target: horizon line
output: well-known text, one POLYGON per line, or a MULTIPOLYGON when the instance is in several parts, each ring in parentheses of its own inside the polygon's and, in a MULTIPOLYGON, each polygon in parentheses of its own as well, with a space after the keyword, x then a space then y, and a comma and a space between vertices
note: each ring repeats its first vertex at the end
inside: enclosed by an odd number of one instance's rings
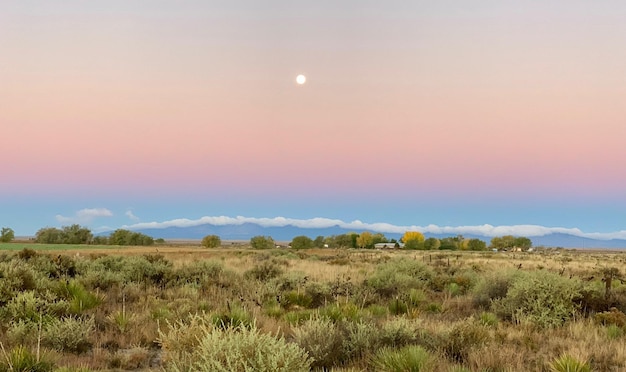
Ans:
MULTIPOLYGON (((358 220, 347 222, 340 219, 335 219, 320 217, 305 219, 288 218, 280 216, 270 218, 266 217, 261 218, 240 216, 233 217, 223 216, 204 216, 197 219, 178 218, 164 221, 140 222, 119 227, 130 230, 153 229, 163 229, 172 227, 185 228, 206 225, 220 226, 254 224, 264 227, 286 227, 290 226, 307 229, 319 229, 337 227, 349 230, 354 230, 401 234, 408 231, 417 231, 427 234, 479 235, 486 237, 492 237, 508 235, 532 237, 539 237, 559 233, 584 238, 600 240, 626 240, 626 230, 602 233, 598 232, 585 232, 578 228, 555 227, 527 224, 494 226, 489 224, 453 226, 442 226, 431 224, 425 226, 413 225, 397 225, 384 222, 369 223, 358 220)), ((106 226, 98 228, 99 232, 116 229, 106 226)))

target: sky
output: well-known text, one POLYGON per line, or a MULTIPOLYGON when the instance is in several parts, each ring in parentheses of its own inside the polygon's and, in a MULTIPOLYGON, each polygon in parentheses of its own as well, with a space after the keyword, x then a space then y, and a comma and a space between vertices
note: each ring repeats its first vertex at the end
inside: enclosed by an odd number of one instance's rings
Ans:
POLYGON ((0 226, 12 227, 19 236, 33 235, 39 228, 77 223, 98 230, 205 217, 250 218, 324 219, 423 227, 513 226, 513 232, 524 233, 527 225, 624 236, 626 225, 626 4, 623 0, 513 1, 502 0, 280 1, 200 1, 124 0, 88 1, 0 1, 0 226), (295 84, 298 73, 307 76, 306 85, 295 84))

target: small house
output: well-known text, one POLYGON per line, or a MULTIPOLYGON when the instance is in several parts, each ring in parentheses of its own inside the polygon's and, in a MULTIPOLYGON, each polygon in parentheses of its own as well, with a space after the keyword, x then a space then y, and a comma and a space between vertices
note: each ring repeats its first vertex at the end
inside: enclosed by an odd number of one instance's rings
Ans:
POLYGON ((401 248, 405 245, 402 243, 397 243, 388 242, 384 243, 376 243, 374 246, 375 249, 393 249, 397 247, 401 248))

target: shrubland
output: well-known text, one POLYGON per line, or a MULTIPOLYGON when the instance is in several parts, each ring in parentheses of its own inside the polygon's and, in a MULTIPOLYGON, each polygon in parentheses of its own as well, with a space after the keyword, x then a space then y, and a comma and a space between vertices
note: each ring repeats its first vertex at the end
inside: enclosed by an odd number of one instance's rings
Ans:
MULTIPOLYGON (((106 254, 84 251, 39 251, 35 248, 0 255, 0 371, 84 371, 107 370, 177 371, 300 371, 311 370, 364 371, 557 371, 576 370, 611 371, 626 370, 626 286, 621 280, 626 256, 622 253, 556 250, 517 252, 328 249, 277 249, 262 236, 257 250, 250 247, 204 249, 197 247, 178 249, 129 247, 106 254)), ((411 239, 423 245, 424 241, 417 235, 411 239)))

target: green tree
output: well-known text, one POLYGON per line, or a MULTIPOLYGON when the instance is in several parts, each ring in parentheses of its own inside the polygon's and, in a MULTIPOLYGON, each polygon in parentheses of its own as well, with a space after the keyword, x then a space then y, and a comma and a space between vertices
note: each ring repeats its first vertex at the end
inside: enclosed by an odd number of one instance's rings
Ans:
POLYGON ((95 236, 92 241, 92 244, 97 245, 107 245, 109 244, 109 240, 108 237, 104 236, 95 236))
POLYGON ((331 237, 331 239, 332 243, 328 245, 333 248, 347 248, 352 247, 352 235, 346 234, 341 234, 331 237))
POLYGON ((351 243, 350 247, 353 248, 357 248, 358 246, 357 240, 359 236, 359 234, 355 233, 350 233, 349 235, 351 239, 351 243))
POLYGON ((76 224, 65 226, 60 229, 48 227, 38 230, 35 237, 35 242, 45 244, 88 244, 92 242, 93 238, 92 232, 87 228, 76 224))
POLYGON ((424 250, 424 243, 414 239, 412 239, 404 243, 404 249, 411 250, 424 250))
POLYGON ((514 247, 516 247, 520 248, 525 251, 532 247, 532 240, 526 237, 516 237, 514 240, 514 247))
POLYGON ((131 246, 149 246, 154 244, 154 239, 147 235, 137 232, 133 232, 128 230, 122 229, 118 229, 109 235, 108 241, 110 245, 131 246))
POLYGON ((313 240, 310 238, 306 236, 303 235, 301 236, 294 237, 291 243, 291 248, 296 249, 308 249, 313 248, 313 240))
POLYGON ((129 244, 131 240, 131 236, 132 232, 128 230, 122 229, 118 229, 116 230, 110 234, 108 240, 110 245, 129 245, 129 244))
POLYGON ((445 237, 447 238, 442 238, 440 241, 440 245, 439 249, 442 250, 457 250, 458 248, 458 239, 455 237, 445 237))
POLYGON ((325 239, 324 236, 320 236, 322 235, 318 236, 314 239, 314 247, 319 248, 323 248, 325 243, 325 239))
POLYGON ((93 238, 93 235, 89 229, 76 224, 70 226, 66 226, 62 227, 61 238, 63 244, 86 244, 90 243, 93 238))
POLYGON ((424 249, 427 250, 436 250, 440 248, 441 243, 439 239, 433 237, 426 239, 424 242, 424 249))
POLYGON ((250 243, 251 247, 255 249, 268 249, 275 248, 276 246, 275 242, 271 236, 255 236, 251 238, 250 243))
POLYGON ((372 247, 373 245, 380 243, 386 243, 390 242, 385 236, 385 235, 381 233, 377 233, 373 235, 372 247))
POLYGON ((470 239, 467 244, 468 245, 468 249, 472 251, 483 251, 487 249, 487 245, 486 244, 483 240, 477 239, 470 239))
POLYGON ((201 244, 203 247, 210 248, 216 248, 220 246, 221 246, 221 240, 219 236, 215 235, 206 235, 202 240, 201 244))
POLYGON ((521 248, 525 250, 531 247, 532 243, 530 239, 525 237, 517 237, 510 235, 504 235, 506 236, 492 238, 490 242, 490 247, 500 250, 510 249, 516 247, 521 248))
POLYGON ((12 241, 15 237, 14 232, 11 228, 5 227, 3 227, 0 232, 0 242, 7 243, 12 241))
POLYGON ((43 244, 61 244, 63 241, 62 232, 59 228, 47 227, 46 228, 42 228, 38 230, 35 236, 35 242, 43 244))

